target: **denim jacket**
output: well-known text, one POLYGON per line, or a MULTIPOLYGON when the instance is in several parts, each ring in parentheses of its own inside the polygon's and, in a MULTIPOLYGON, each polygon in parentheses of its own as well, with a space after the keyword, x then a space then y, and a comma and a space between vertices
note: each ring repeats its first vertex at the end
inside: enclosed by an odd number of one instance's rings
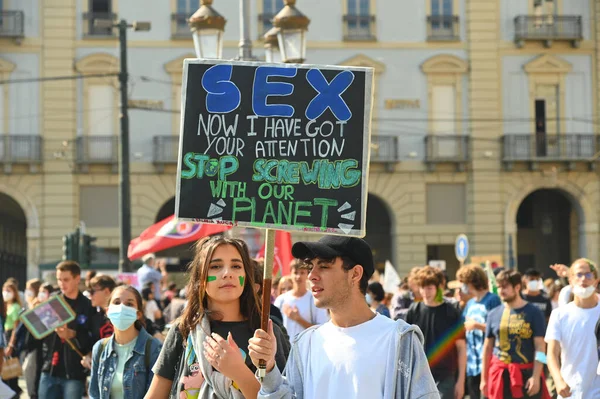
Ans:
MULTIPOLYGON (((162 345, 157 339, 150 336, 143 327, 139 332, 135 346, 125 364, 123 375, 123 383, 124 397, 127 399, 142 399, 146 393, 150 385, 153 375, 151 370, 159 355, 162 345), (146 354, 145 356, 146 342, 151 339, 151 343, 149 347, 150 353, 148 369, 146 367, 146 354)), ((108 339, 101 353, 97 353, 101 350, 103 340, 97 341, 93 348, 92 355, 92 363, 91 380, 89 386, 89 399, 109 399, 112 384, 118 361, 116 352, 114 349, 114 335, 108 339)))

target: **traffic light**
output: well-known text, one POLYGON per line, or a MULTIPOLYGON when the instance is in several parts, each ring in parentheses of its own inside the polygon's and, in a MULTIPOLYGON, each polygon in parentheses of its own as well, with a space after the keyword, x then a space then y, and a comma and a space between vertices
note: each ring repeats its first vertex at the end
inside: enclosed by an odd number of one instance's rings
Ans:
POLYGON ((83 237, 81 250, 80 265, 86 268, 90 267, 93 258, 93 254, 95 247, 91 244, 98 238, 85 234, 84 233, 83 237))
POLYGON ((64 235, 63 238, 63 245, 62 250, 63 254, 62 256, 62 260, 68 260, 79 261, 79 232, 77 231, 64 235))

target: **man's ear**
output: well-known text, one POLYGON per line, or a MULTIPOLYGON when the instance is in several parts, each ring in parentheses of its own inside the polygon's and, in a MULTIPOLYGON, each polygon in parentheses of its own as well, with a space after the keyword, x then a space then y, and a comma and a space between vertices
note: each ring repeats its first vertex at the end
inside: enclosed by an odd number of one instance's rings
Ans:
POLYGON ((350 270, 351 276, 352 281, 357 283, 358 284, 359 284, 361 280, 364 273, 364 269, 362 265, 357 264, 350 270))

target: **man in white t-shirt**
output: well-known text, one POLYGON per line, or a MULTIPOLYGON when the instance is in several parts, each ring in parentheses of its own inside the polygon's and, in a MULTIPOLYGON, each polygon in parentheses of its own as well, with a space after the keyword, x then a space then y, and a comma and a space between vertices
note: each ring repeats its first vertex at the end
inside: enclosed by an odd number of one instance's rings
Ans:
POLYGON ((297 242, 291 250, 294 257, 305 261, 310 270, 308 277, 311 292, 317 307, 330 310, 331 321, 308 328, 299 334, 293 344, 283 376, 275 363, 277 344, 271 322, 268 333, 258 329, 250 340, 249 353, 255 365, 259 365, 260 360, 266 361, 266 375, 262 379, 258 398, 352 399, 356 398, 439 399, 440 395, 433 379, 423 347, 423 336, 418 327, 409 325, 403 321, 395 321, 371 311, 365 299, 368 281, 374 272, 374 266, 371 248, 364 240, 352 237, 326 236, 315 242, 297 242))
POLYGON ((290 264, 293 286, 292 290, 285 293, 276 298, 274 305, 281 310, 283 318, 283 323, 287 331, 291 341, 301 332, 310 327, 317 324, 322 324, 328 321, 329 317, 326 309, 320 309, 315 306, 312 294, 307 290, 307 281, 308 271, 301 260, 296 259, 290 264))
POLYGON ((569 271, 570 284, 573 288, 574 301, 559 307, 552 312, 549 322, 545 338, 548 345, 547 354, 548 367, 553 378, 559 398, 595 399, 600 398, 600 377, 597 373, 599 360, 595 332, 595 327, 600 317, 600 304, 595 293, 598 282, 598 269, 592 262, 586 259, 578 259, 572 265, 569 271))

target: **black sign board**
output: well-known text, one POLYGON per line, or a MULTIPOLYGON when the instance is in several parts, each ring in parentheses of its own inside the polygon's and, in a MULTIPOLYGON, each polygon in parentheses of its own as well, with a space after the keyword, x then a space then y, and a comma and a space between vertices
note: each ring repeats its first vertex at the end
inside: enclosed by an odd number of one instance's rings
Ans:
POLYGON ((177 180, 176 215, 178 219, 293 231, 306 231, 364 237, 366 226, 366 209, 373 80, 372 68, 302 65, 187 59, 184 63, 181 130, 177 180))

